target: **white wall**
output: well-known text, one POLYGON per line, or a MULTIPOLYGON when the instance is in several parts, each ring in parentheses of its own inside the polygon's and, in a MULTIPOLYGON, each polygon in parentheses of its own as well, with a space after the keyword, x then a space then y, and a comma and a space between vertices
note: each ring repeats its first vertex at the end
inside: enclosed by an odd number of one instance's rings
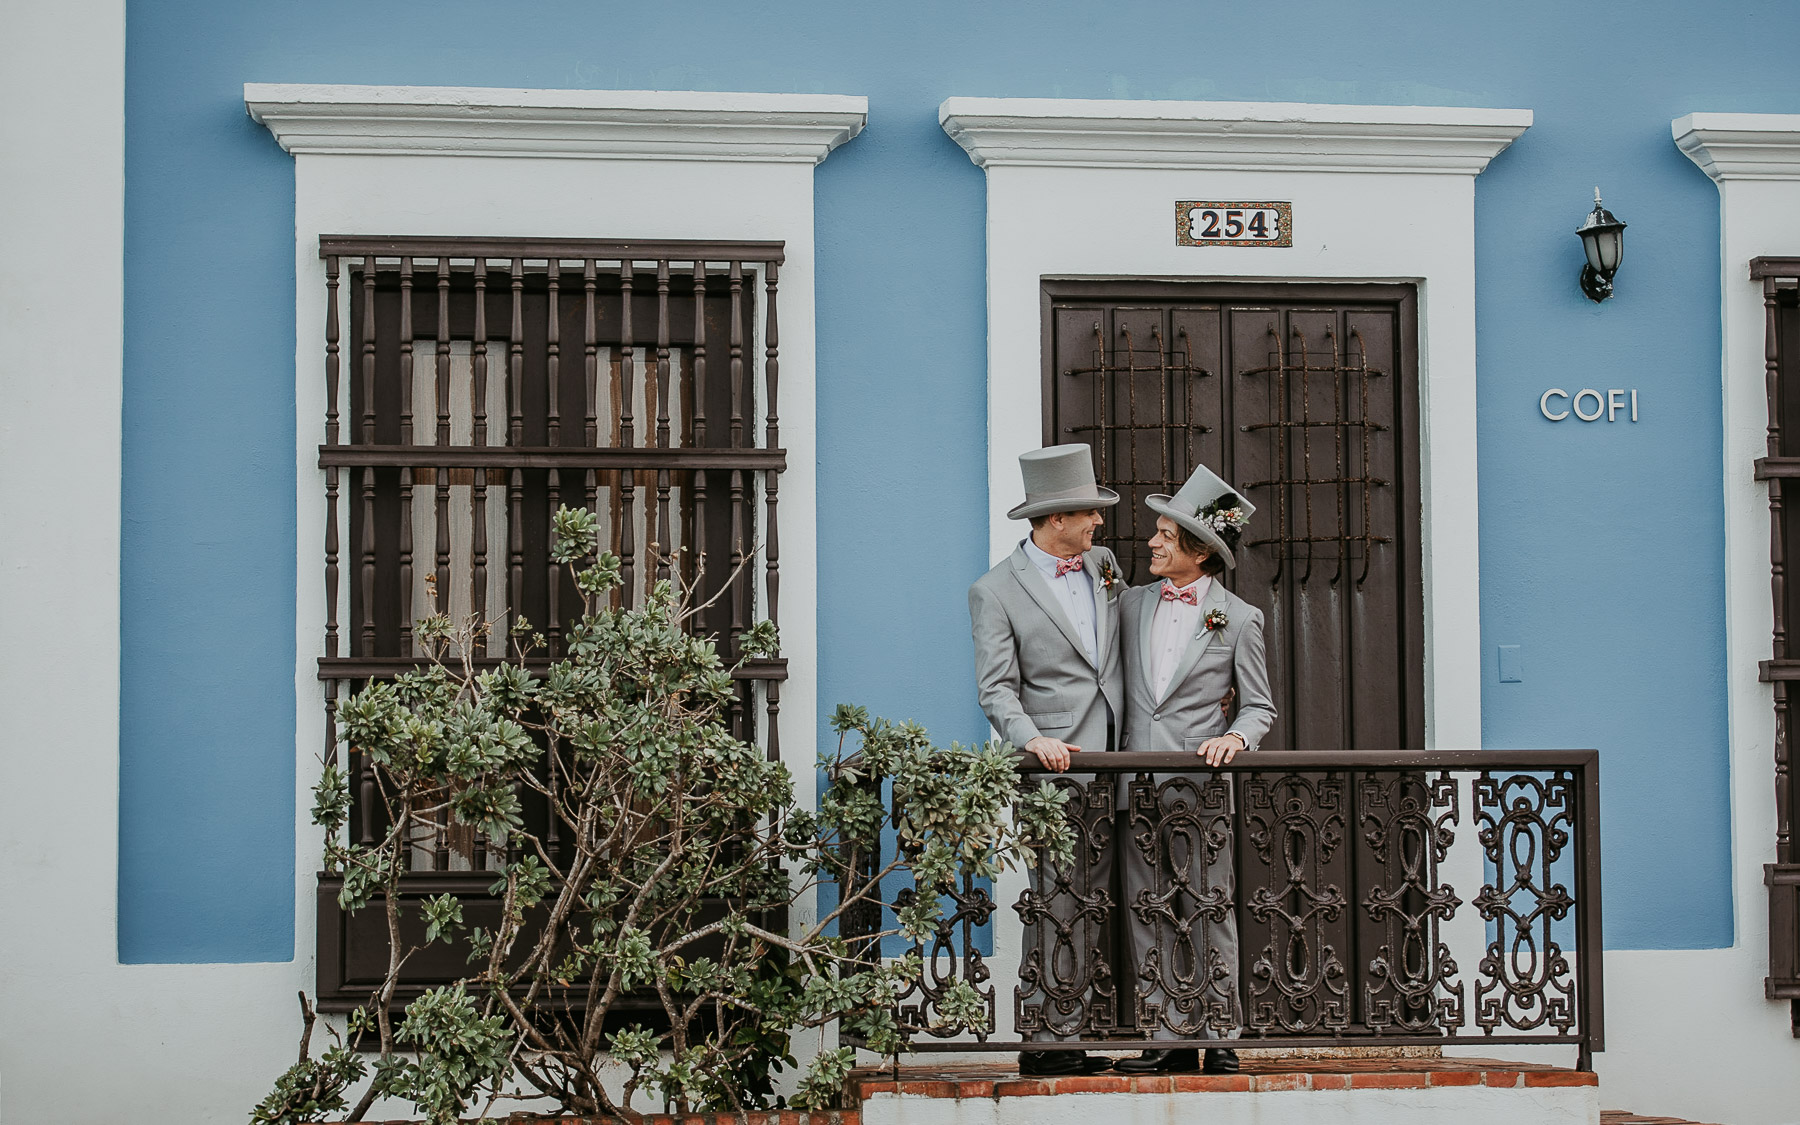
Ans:
POLYGON ((8 483, 0 502, 0 613, 14 641, 0 652, 0 688, 12 705, 0 751, 0 896, 13 910, 0 930, 0 1122, 107 1125, 124 1121, 239 1122, 293 1054, 298 1024, 292 997, 301 980, 298 965, 120 966, 116 951, 122 265, 125 10, 123 0, 10 0, 0 16, 0 246, 0 473, 8 483))
POLYGON ((1673 122, 1677 144, 1718 182, 1721 200, 1721 297, 1724 452, 1721 470, 1725 518, 1727 672, 1735 940, 1732 948, 1700 951, 1620 951, 1607 954, 1608 1050, 1596 1060, 1608 1104, 1627 1103, 1642 1110, 1750 1125, 1800 1122, 1800 1042, 1791 1034, 1788 1002, 1764 1000, 1762 981, 1768 971, 1768 900, 1761 865, 1774 860, 1773 695, 1758 678, 1758 661, 1769 658, 1773 620, 1769 562, 1770 519, 1767 486, 1752 479, 1752 462, 1766 453, 1765 331, 1762 286, 1749 278, 1749 259, 1760 256, 1800 256, 1800 115, 1696 114, 1673 122))

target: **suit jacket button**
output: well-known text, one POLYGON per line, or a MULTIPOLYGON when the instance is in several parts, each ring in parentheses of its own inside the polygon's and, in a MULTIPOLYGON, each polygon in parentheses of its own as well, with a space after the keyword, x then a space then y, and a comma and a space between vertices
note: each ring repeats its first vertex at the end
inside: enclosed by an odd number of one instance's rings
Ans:
POLYGON ((1160 714, 1153 714, 1153 721, 1160 721, 1160 714))

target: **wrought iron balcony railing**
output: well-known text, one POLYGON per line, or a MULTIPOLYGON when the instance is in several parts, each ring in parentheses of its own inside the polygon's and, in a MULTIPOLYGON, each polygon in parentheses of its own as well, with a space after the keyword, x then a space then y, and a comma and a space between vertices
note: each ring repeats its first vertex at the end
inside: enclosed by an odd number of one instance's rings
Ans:
MULTIPOLYGON (((1072 863, 1042 865, 1007 917, 980 880, 952 889, 939 931, 919 948, 924 971, 899 1003, 897 1015, 919 1051, 1118 1048, 1155 1036, 1158 1047, 1197 1046, 1235 1035, 1243 1047, 1559 1044, 1572 1045, 1583 1070, 1603 1047, 1598 753, 1575 751, 1254 752, 1216 770, 1193 769, 1181 755, 1130 752, 1080 755, 1083 773, 1050 774, 1022 755, 1020 769, 1065 791, 1077 845, 1072 863), (982 926, 1024 925, 1008 1027, 996 1021, 999 959, 984 954, 982 926), (955 980, 967 981, 987 1003, 985 1021, 947 1019, 940 1003, 955 980), (1219 939, 1235 921, 1235 950, 1219 939), (1129 852, 1138 874, 1124 880, 1129 852)), ((869 940, 883 920, 867 910, 846 921, 845 937, 869 940)))

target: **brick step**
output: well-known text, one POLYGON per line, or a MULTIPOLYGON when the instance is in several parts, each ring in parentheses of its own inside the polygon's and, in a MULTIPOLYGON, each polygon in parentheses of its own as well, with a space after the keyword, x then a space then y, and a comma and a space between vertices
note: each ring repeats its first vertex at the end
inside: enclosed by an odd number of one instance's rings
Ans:
POLYGON ((903 1065, 899 1070, 866 1068, 854 1071, 848 1084, 854 1099, 861 1101, 880 1094, 955 1099, 985 1099, 1079 1093, 1169 1094, 1173 1093, 1383 1089, 1413 1089, 1478 1086, 1509 1089, 1597 1085, 1595 1073, 1492 1059, 1412 1058, 1245 1058, 1242 1071, 1233 1075, 1174 1074, 1170 1075, 1132 1075, 1105 1073, 1085 1076, 1023 1077, 1011 1063, 954 1064, 939 1066, 903 1065))

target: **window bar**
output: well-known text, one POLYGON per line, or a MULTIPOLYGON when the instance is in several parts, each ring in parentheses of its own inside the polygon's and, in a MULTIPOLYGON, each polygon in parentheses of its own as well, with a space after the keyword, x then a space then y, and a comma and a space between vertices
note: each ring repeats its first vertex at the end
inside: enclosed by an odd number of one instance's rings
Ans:
MULTIPOLYGON (((669 448, 670 424, 668 407, 670 374, 669 353, 669 260, 660 258, 657 262, 657 345, 656 354, 657 420, 655 438, 657 448, 669 448)), ((670 559, 673 549, 670 521, 670 472, 665 468, 659 468, 656 475, 657 487, 656 578, 662 580, 671 578, 670 559)))
POLYGON ((1182 428, 1184 458, 1182 472, 1182 480, 1196 468, 1196 456, 1193 443, 1197 425, 1195 421, 1195 391, 1199 376, 1193 366, 1191 341, 1184 326, 1177 331, 1182 347, 1182 361, 1179 375, 1183 382, 1185 411, 1182 428))
MULTIPOLYGON (((621 312, 620 374, 617 382, 620 389, 619 425, 620 447, 628 449, 635 447, 633 408, 633 359, 634 337, 632 311, 633 289, 633 263, 628 259, 620 262, 621 312)), ((635 562, 634 508, 635 500, 635 482, 633 469, 627 467, 620 470, 621 515, 618 524, 621 536, 621 594, 623 605, 628 608, 634 604, 635 562)))
MULTIPOLYGON (((1777 820, 1776 863, 1793 863, 1790 776, 1790 714, 1789 683, 1778 678, 1772 683, 1775 720, 1773 751, 1775 762, 1777 820)), ((1785 589, 1784 500, 1785 480, 1778 478, 1767 482, 1771 514, 1771 565, 1773 606, 1772 659, 1778 662, 1787 659, 1787 610, 1785 589)), ((1766 434, 1766 454, 1772 458, 1782 455, 1781 403, 1778 297, 1777 277, 1764 278, 1765 334, 1765 377, 1769 419, 1766 434)))
POLYGON ((1357 347, 1360 394, 1361 452, 1363 562, 1357 581, 1360 587, 1366 580, 1376 539, 1373 528, 1372 491, 1374 486, 1370 445, 1373 428, 1370 422, 1370 373, 1368 365, 1367 344, 1357 328, 1351 328, 1350 337, 1357 347))
MULTIPOLYGON (((1094 343, 1093 380, 1096 427, 1095 439, 1099 446, 1097 484, 1101 487, 1108 487, 1111 474, 1114 436, 1106 428, 1107 366, 1105 355, 1103 329, 1100 321, 1096 320, 1093 325, 1094 343)), ((1131 497, 1127 496, 1124 501, 1128 507, 1133 503, 1131 497)))
MULTIPOLYGON (((780 447, 777 399, 779 369, 777 304, 778 264, 770 261, 765 267, 765 396, 766 400, 765 447, 772 450, 780 447)), ((769 470, 764 475, 766 507, 765 595, 768 621, 778 625, 779 570, 779 546, 777 516, 779 471, 769 470)), ((765 680, 767 728, 766 753, 771 760, 779 760, 778 716, 780 709, 780 680, 772 678, 765 680)))
MULTIPOLYGON (((696 260, 694 264, 693 289, 695 310, 692 351, 688 375, 693 394, 692 428, 689 444, 697 448, 705 448, 707 444, 705 408, 706 378, 705 300, 706 292, 706 273, 704 261, 696 260)), ((704 584, 706 560, 706 470, 697 467, 692 473, 693 503, 693 529, 694 596, 698 602, 705 602, 704 584)), ((696 621, 697 629, 704 634, 713 615, 709 606, 696 621)))
MULTIPOLYGON (((449 292, 450 282, 450 261, 446 252, 438 257, 437 290, 437 326, 435 388, 437 411, 435 444, 440 447, 451 445, 449 292)), ((448 614, 450 606, 450 469, 440 467, 433 471, 435 491, 435 609, 437 613, 448 614)))
MULTIPOLYGON (((471 385, 472 395, 471 444, 480 448, 488 445, 488 386, 490 343, 487 315, 487 262, 484 256, 474 260, 474 321, 471 348, 471 385)), ((479 466, 471 472, 471 550, 470 603, 472 614, 483 629, 487 627, 488 557, 488 519, 487 515, 488 469, 479 466)), ((491 630, 486 630, 477 643, 482 655, 493 655, 494 643, 491 630)), ((506 651, 502 641, 501 654, 506 651)))
MULTIPOLYGON (((325 469, 327 512, 325 532, 325 598, 327 614, 324 642, 325 655, 332 659, 339 655, 338 619, 339 551, 338 506, 339 492, 339 468, 333 464, 325 469)), ((327 408, 325 426, 326 444, 337 445, 339 438, 339 406, 340 340, 339 304, 340 266, 337 256, 326 259, 327 302, 326 319, 326 390, 327 408)), ((338 680, 325 681, 325 763, 337 762, 337 741, 335 727, 335 710, 338 692, 338 680)))
MULTIPOLYGON (((1345 404, 1343 382, 1345 367, 1345 353, 1342 342, 1337 334, 1335 322, 1328 325, 1326 334, 1331 346, 1332 361, 1333 419, 1334 454, 1338 483, 1332 486, 1336 505, 1337 564, 1332 581, 1334 585, 1343 577, 1350 539, 1345 521, 1345 493, 1349 485, 1345 478, 1349 477, 1344 457, 1345 404)), ((1345 613, 1350 608, 1346 600, 1345 613)))
MULTIPOLYGON (((583 308, 585 400, 583 437, 585 446, 590 449, 598 447, 598 425, 597 406, 598 382, 597 311, 596 307, 597 285, 596 263, 594 259, 583 259, 583 278, 584 304, 583 308)), ((589 469, 584 472, 584 502, 589 511, 598 516, 598 484, 596 470, 589 469)), ((604 547, 596 540, 596 553, 604 547)))
MULTIPOLYGON (((743 269, 740 261, 730 263, 729 373, 731 401, 730 436, 732 449, 743 449, 744 424, 743 413, 743 344, 742 323, 743 269)), ((746 627, 747 601, 744 582, 738 580, 745 561, 744 472, 733 468, 730 479, 730 503, 732 512, 730 574, 733 584, 731 595, 731 650, 735 652, 736 638, 746 627)))
MULTIPOLYGON (((411 467, 403 467, 399 472, 400 500, 399 531, 400 655, 413 656, 414 644, 412 617, 413 544, 413 473, 411 467)), ((400 327, 400 445, 413 445, 413 407, 414 337, 412 309, 414 260, 410 256, 401 258, 400 327)))
MULTIPOLYGON (((1135 350, 1131 334, 1128 328, 1120 326, 1117 333, 1124 338, 1126 384, 1127 390, 1127 423, 1125 435, 1128 446, 1129 479, 1132 489, 1141 491, 1142 478, 1138 462, 1137 433, 1139 418, 1137 412, 1135 350)), ((1138 538, 1138 515, 1135 495, 1126 501, 1131 504, 1132 515, 1133 539, 1138 538)))
POLYGON ((1289 415, 1287 383, 1288 358, 1285 352, 1285 340, 1279 331, 1280 313, 1268 325, 1276 382, 1272 412, 1277 421, 1273 428, 1275 449, 1273 459, 1272 488, 1276 503, 1273 541, 1278 549, 1274 553, 1274 570, 1270 578, 1271 585, 1282 580, 1288 553, 1284 540, 1289 536, 1289 487, 1286 482, 1291 474, 1288 462, 1288 428, 1283 424, 1289 415))
POLYGON ((1298 369, 1301 386, 1301 416, 1300 431, 1302 450, 1302 462, 1300 474, 1300 485, 1304 502, 1305 535, 1304 539, 1305 569, 1298 580, 1303 585, 1309 580, 1313 556, 1314 531, 1312 507, 1312 482, 1311 461, 1310 376, 1311 370, 1309 341, 1299 328, 1290 328, 1299 341, 1300 361, 1298 369))
MULTIPOLYGON (((340 327, 339 314, 339 258, 327 258, 326 377, 327 386, 326 441, 329 446, 339 443, 340 327)), ((327 657, 336 657, 339 652, 338 620, 339 534, 337 511, 339 468, 334 465, 326 467, 327 520, 326 527, 326 610, 325 650, 327 657)))
MULTIPOLYGON (((546 374, 547 384, 547 418, 546 445, 560 446, 559 390, 560 366, 560 260, 552 259, 546 263, 547 281, 546 374)), ((547 552, 545 564, 547 572, 547 656, 555 657, 561 646, 560 603, 561 574, 552 552, 547 552)), ((554 465, 547 473, 547 503, 550 520, 549 526, 554 527, 554 514, 561 503, 560 471, 554 465)))
MULTIPOLYGON (((522 392, 523 388, 523 315, 522 306, 524 263, 522 258, 516 257, 510 260, 509 270, 511 294, 511 326, 507 390, 509 407, 508 444, 515 447, 523 444, 522 392)), ((509 562, 509 580, 510 618, 514 623, 522 616, 524 580, 523 477, 522 469, 515 467, 510 470, 508 486, 510 555, 509 562)))
POLYGON ((1161 456, 1161 481, 1167 486, 1173 485, 1174 481, 1171 470, 1170 432, 1168 428, 1172 422, 1170 384, 1172 376, 1167 345, 1163 338, 1160 318, 1152 327, 1152 341, 1155 347, 1161 407, 1159 425, 1163 427, 1158 433, 1159 452, 1161 456))
MULTIPOLYGON (((374 344, 373 331, 373 291, 376 260, 372 254, 364 258, 362 276, 364 303, 362 321, 363 338, 364 419, 361 429, 364 444, 373 440, 373 387, 374 344)), ((372 760, 366 751, 361 756, 359 775, 360 819, 359 828, 360 844, 374 843, 377 793, 377 781, 372 760)), ((372 654, 373 626, 371 600, 373 565, 373 550, 364 552, 363 595, 363 632, 360 645, 363 654, 372 654)), ((366 544, 372 544, 372 468, 362 468, 364 516, 362 532, 366 544)))
MULTIPOLYGON (((376 631, 373 609, 376 564, 375 537, 375 468, 366 467, 361 470, 362 523, 361 528, 361 626, 360 633, 361 655, 374 656, 376 631)), ((361 388, 362 402, 360 440, 363 444, 374 444, 376 419, 374 386, 376 359, 375 308, 375 284, 376 260, 372 255, 366 258, 362 281, 363 298, 361 388)))

